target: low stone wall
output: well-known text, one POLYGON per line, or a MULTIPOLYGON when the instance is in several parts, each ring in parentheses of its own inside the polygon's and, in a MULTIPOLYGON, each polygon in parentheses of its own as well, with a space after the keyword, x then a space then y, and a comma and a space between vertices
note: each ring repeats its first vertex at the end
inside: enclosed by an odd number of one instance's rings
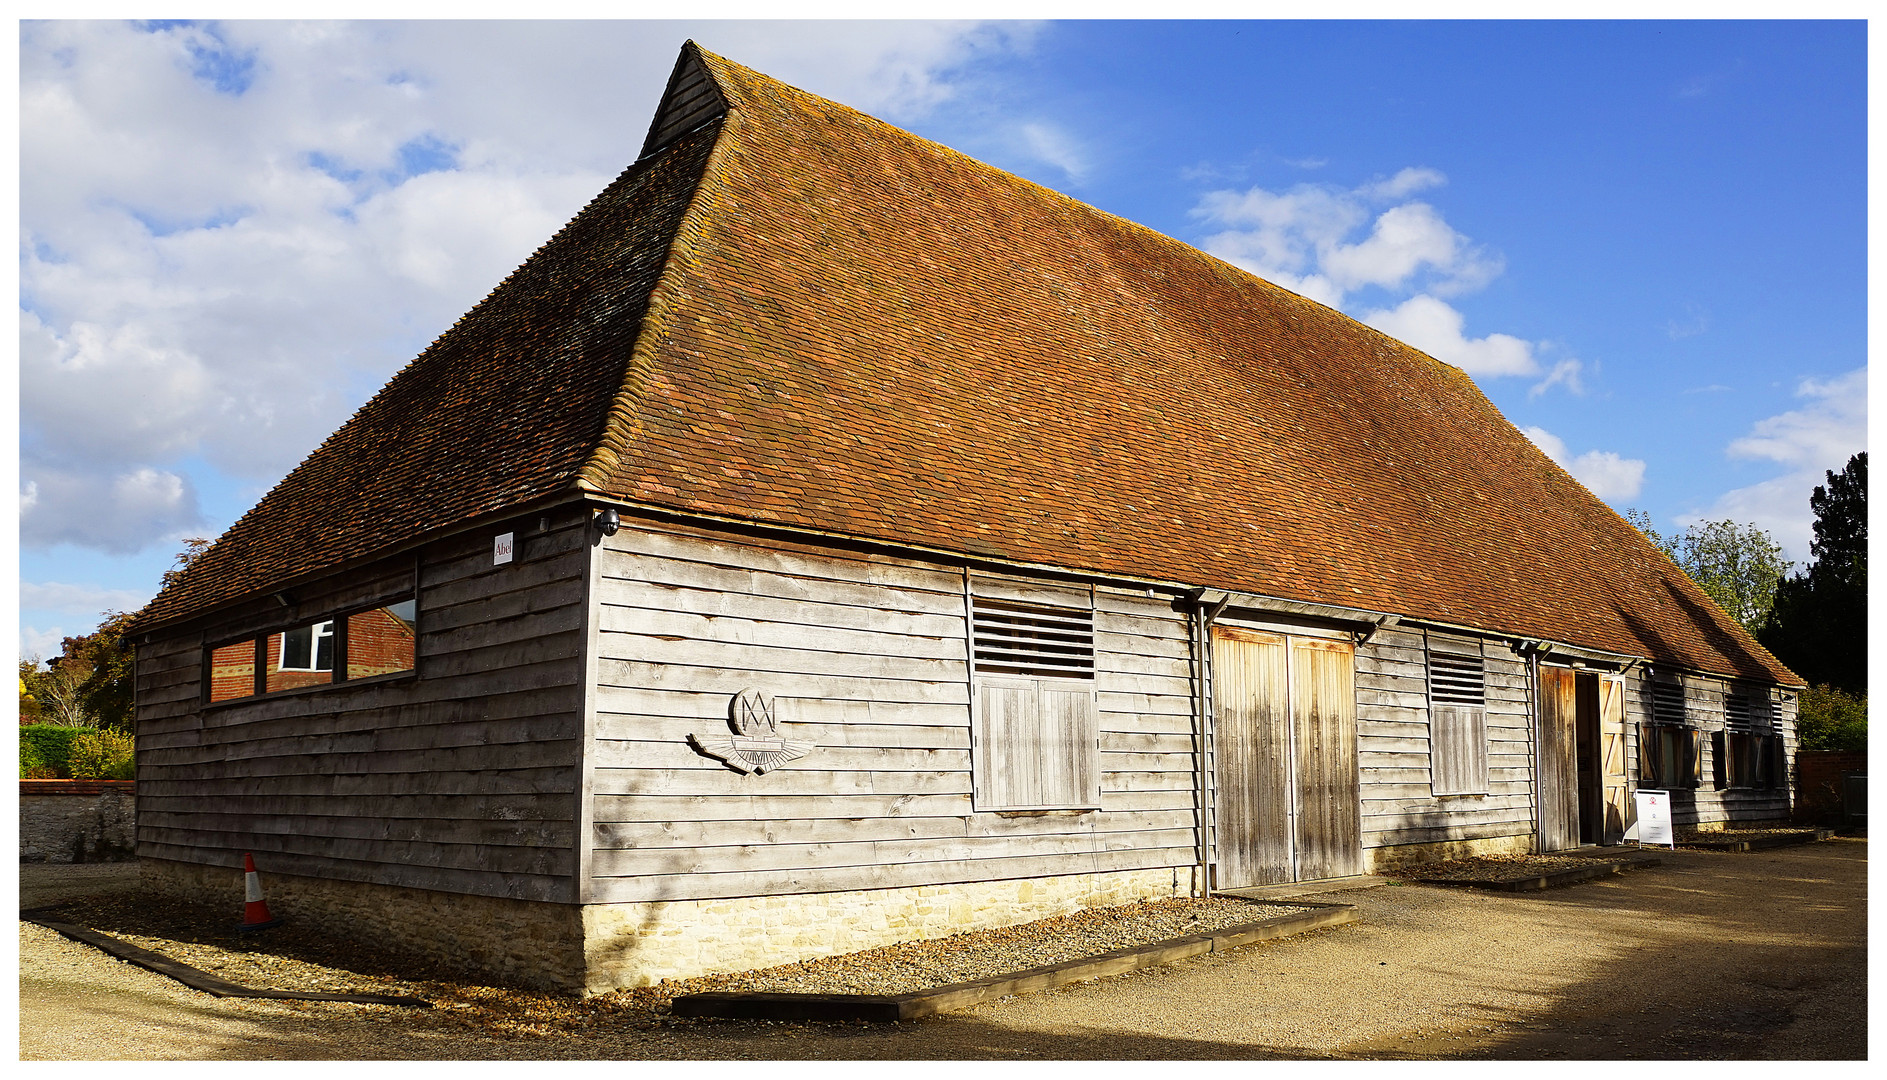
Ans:
MULTIPOLYGON (((269 872, 261 856, 258 869, 271 916, 376 948, 445 963, 467 974, 498 983, 587 995, 716 972, 744 970, 971 930, 1011 925, 1091 907, 1191 894, 1190 871, 1163 869, 836 893, 605 905, 587 907, 438 892, 269 872)), ((139 860, 143 890, 228 905, 232 922, 240 919, 244 894, 241 870, 146 858, 139 860)))
MULTIPOLYGON (((268 872, 266 856, 257 855, 258 873, 271 916, 361 945, 441 962, 466 974, 503 984, 575 994, 584 989, 582 919, 576 906, 452 893, 268 872)), ((140 884, 146 891, 229 905, 231 922, 240 922, 244 900, 243 872, 239 866, 215 867, 143 857, 140 861, 140 884)))
POLYGON ((127 861, 135 857, 135 781, 20 780, 19 853, 21 862, 84 863, 127 861))
POLYGON ((1191 894, 1191 870, 1167 868, 1014 880, 827 893, 585 906, 582 910, 589 994, 717 972, 748 970, 962 932, 1014 925, 1088 908, 1191 894))

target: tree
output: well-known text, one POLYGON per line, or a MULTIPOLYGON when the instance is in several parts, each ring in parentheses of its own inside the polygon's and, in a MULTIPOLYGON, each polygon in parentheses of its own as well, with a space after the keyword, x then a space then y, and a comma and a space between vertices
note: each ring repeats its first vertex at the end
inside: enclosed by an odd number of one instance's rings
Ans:
POLYGON ((72 727, 92 726, 93 718, 86 707, 80 689, 90 671, 77 663, 65 663, 63 657, 55 657, 43 671, 34 660, 21 661, 21 680, 25 694, 33 699, 37 706, 37 721, 72 727))
POLYGON ((1782 583, 1772 612, 1758 636, 1763 645, 1810 684, 1829 686, 1864 698, 1867 688, 1866 451, 1853 455, 1840 473, 1826 472, 1827 484, 1816 486, 1809 500, 1816 517, 1811 552, 1815 558, 1802 574, 1791 576, 1782 583))
POLYGON ((107 611, 103 614, 100 626, 90 635, 64 638, 62 660, 86 673, 76 692, 94 726, 130 732, 133 726, 135 672, 133 647, 123 636, 132 614, 107 611))
POLYGON ((1765 530, 1728 520, 1698 522, 1671 536, 1660 535, 1652 526, 1648 513, 1628 508, 1623 516, 1678 565, 1714 602, 1753 635, 1766 624, 1780 584, 1789 566, 1782 558, 1781 548, 1765 530))

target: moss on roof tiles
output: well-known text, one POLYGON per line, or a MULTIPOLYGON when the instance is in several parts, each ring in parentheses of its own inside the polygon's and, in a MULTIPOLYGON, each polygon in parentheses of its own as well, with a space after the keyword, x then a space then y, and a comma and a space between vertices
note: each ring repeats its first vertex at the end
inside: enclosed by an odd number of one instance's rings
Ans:
POLYGON ((233 540, 334 505, 298 476, 331 455, 363 467, 407 440, 430 446, 429 471, 400 459, 356 532, 328 537, 312 570, 418 535, 426 520, 410 513, 475 447, 446 433, 457 424, 486 429, 501 411, 486 398, 435 394, 395 438, 378 426, 411 373, 473 381, 506 362, 483 328, 528 323, 566 344, 539 356, 572 384, 559 398, 537 383, 514 385, 506 401, 568 403, 572 417, 525 438, 529 451, 471 477, 451 496, 460 516, 570 485, 662 508, 1035 563, 1362 607, 1637 655, 1721 674, 1799 683, 1636 532, 1524 439, 1463 373, 1359 323, 1168 238, 705 52, 699 54, 732 110, 725 124, 687 137, 616 184, 402 375, 212 549, 215 584, 196 571, 152 605, 170 616, 258 588, 291 568, 233 540), (538 267, 597 266, 557 307, 506 291, 538 267), (611 335, 569 325, 590 292, 613 298, 611 335), (585 350, 606 339, 623 351, 586 364, 585 350), (618 269, 599 249, 627 251, 635 272, 618 269))

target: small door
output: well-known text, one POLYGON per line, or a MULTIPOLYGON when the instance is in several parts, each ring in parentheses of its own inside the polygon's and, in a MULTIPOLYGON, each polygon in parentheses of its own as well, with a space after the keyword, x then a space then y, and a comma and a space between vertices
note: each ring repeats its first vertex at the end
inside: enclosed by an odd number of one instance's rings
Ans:
POLYGON ((1215 718, 1216 851, 1220 889, 1352 875, 1361 872, 1359 780, 1357 768, 1353 647, 1349 643, 1215 627, 1213 663, 1215 718))
POLYGON ((1543 665, 1539 670, 1538 735, 1539 774, 1537 782, 1539 823, 1538 850, 1546 852, 1568 849, 1579 845, 1579 801, 1577 761, 1577 679, 1574 670, 1543 665))
POLYGON ((1603 822, 1600 842, 1609 845, 1621 842, 1634 813, 1633 801, 1628 790, 1626 767, 1626 732, 1624 702, 1624 680, 1622 676, 1605 676, 1600 679, 1599 731, 1603 822))

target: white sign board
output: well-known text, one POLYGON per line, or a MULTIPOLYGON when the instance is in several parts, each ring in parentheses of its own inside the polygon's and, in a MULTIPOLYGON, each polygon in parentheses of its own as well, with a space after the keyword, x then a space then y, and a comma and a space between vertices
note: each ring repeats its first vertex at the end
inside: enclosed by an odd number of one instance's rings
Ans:
POLYGON ((513 561, 514 549, 514 533, 507 532, 503 534, 499 534, 494 538, 493 559, 493 565, 507 564, 513 561))
POLYGON ((1648 843, 1675 846, 1669 795, 1668 791, 1639 789, 1634 794, 1637 814, 1636 837, 1641 846, 1648 843))

